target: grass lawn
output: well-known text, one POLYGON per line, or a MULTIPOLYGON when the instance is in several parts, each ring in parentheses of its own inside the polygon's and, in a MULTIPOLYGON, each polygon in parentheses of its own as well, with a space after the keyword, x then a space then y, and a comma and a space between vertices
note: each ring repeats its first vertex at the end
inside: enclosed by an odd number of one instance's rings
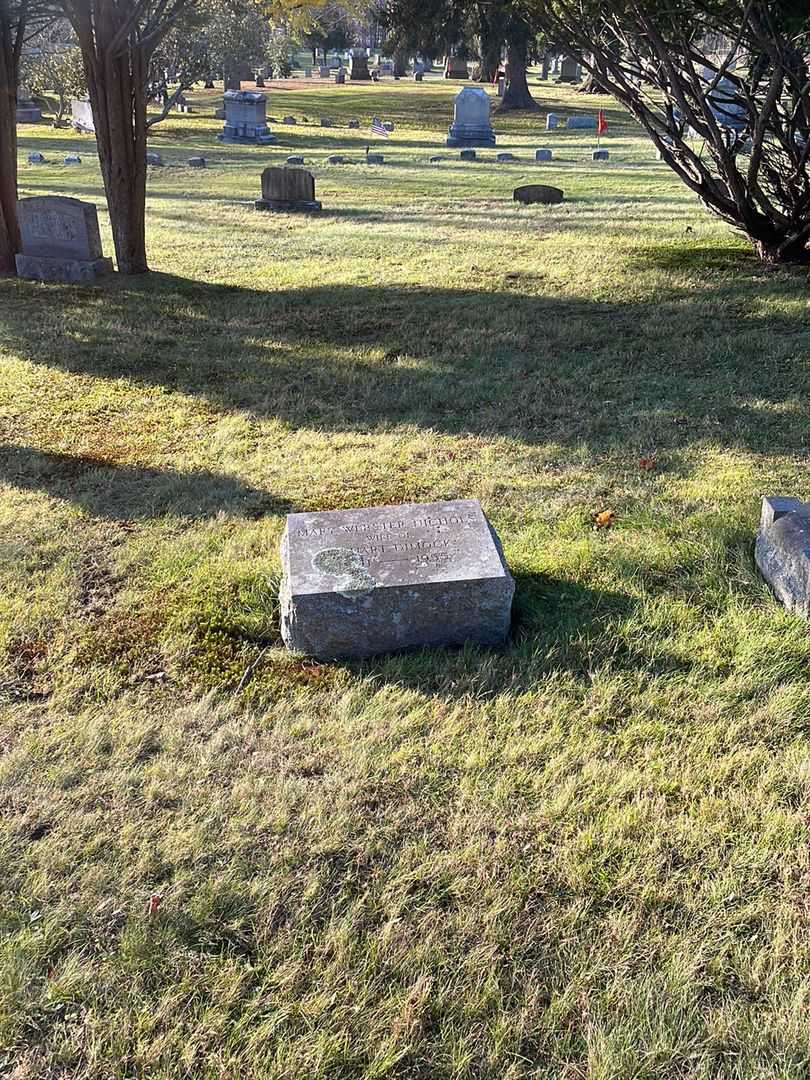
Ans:
MULTIPOLYGON (((763 493, 810 496, 810 333, 807 272, 762 270, 745 245, 674 180, 633 124, 609 103, 551 85, 535 87, 545 112, 608 108, 610 163, 591 163, 589 132, 545 133, 545 116, 495 118, 499 146, 522 160, 501 166, 487 150, 472 164, 441 148, 458 87, 437 79, 370 86, 270 88, 269 115, 299 118, 265 149, 218 145, 215 93, 192 95, 197 112, 160 125, 149 142, 167 164, 149 171, 148 229, 153 275, 82 288, 0 280, 0 1074, 17 1080, 141 1078, 589 1078, 806 1078, 810 1069, 810 758, 810 638, 806 624, 782 611, 756 573, 751 551, 763 493), (278 543, 287 511, 478 497, 498 530, 517 583, 515 639, 503 651, 424 652, 353 664, 319 664, 286 654, 277 635, 278 543), (256 213, 261 168, 303 152, 325 209, 318 217, 256 213), (380 168, 361 163, 368 136, 344 123, 376 114, 397 124, 380 168), (563 186, 567 201, 558 207, 517 207, 511 189, 532 180, 563 186), (614 510, 614 528, 595 531, 594 514, 614 510), (533 164, 538 145, 555 149, 551 165, 533 164), (324 115, 342 127, 303 124, 324 115), (336 151, 354 163, 327 166, 336 151), (208 170, 186 166, 203 152, 208 170)), ((41 126, 20 128, 21 195, 64 193, 104 203, 92 138, 41 126), (39 148, 51 164, 24 164, 39 148), (60 162, 78 148, 81 166, 60 162)))

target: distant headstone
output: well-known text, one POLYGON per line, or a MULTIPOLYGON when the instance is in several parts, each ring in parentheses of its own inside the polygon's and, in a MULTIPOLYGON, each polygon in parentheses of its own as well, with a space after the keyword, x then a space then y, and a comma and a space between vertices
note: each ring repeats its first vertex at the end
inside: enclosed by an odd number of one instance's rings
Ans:
POLYGON ((507 152, 501 152, 496 155, 496 161, 500 163, 506 163, 515 162, 519 160, 514 154, 507 152))
POLYGON ((287 165, 303 165, 305 162, 304 157, 300 155, 292 155, 287 157, 286 162, 287 165))
POLYGON ((552 113, 547 113, 546 129, 549 131, 557 130, 559 123, 559 118, 556 114, 552 113))
POLYGON ((146 155, 146 161, 148 165, 157 166, 163 166, 163 161, 162 157, 157 151, 148 151, 146 155))
POLYGON ((448 57, 445 64, 444 79, 467 79, 469 76, 467 61, 457 57, 448 57))
POLYGON ((476 160, 476 150, 471 148, 460 149, 459 156, 460 160, 467 161, 472 161, 476 160))
POLYGON ((580 67, 577 61, 571 57, 564 57, 561 62, 558 76, 559 82, 575 82, 579 80, 581 73, 580 67))
POLYGON ((429 163, 436 163, 440 162, 444 160, 443 156, 439 155, 434 155, 429 157, 429 163))
POLYGON ((39 152, 33 152, 28 155, 27 160, 29 164, 41 164, 45 163, 45 158, 43 154, 39 152))
POLYGON ((320 126, 323 128, 330 128, 333 126, 333 122, 330 118, 326 117, 320 117, 320 126))
POLYGON ((503 98, 505 94, 506 86, 506 78, 502 76, 497 79, 497 95, 499 98, 503 98))
POLYGON ((608 161, 610 156, 608 150, 603 148, 594 149, 592 153, 592 161, 608 161))
POLYGON ((385 159, 382 153, 369 152, 366 156, 366 164, 384 164, 385 159))
POLYGON ((785 607, 806 619, 810 619, 810 504, 791 497, 764 497, 761 520, 755 547, 755 559, 761 573, 785 607))
POLYGON ((482 88, 469 86, 462 89, 456 97, 454 108, 454 120, 450 127, 446 145, 450 147, 473 146, 494 146, 496 142, 490 120, 490 97, 482 88))
POLYGON ((596 129, 597 125, 597 118, 590 115, 575 115, 568 118, 566 126, 570 130, 589 130, 596 129))
POLYGON ((72 125, 77 131, 87 133, 95 133, 95 124, 90 101, 82 99, 73 99, 71 103, 72 125))
POLYGON ((360 128, 360 121, 356 119, 352 119, 348 121, 348 128, 352 130, 356 130, 360 128))
POLYGON ((413 75, 413 81, 421 83, 423 82, 424 76, 422 71, 416 71, 413 75))
POLYGON ((313 175, 306 170, 281 167, 271 167, 264 170, 261 177, 262 191, 262 198, 255 202, 256 209, 297 212, 309 212, 322 210, 321 203, 315 200, 315 184, 313 175))
POLYGON ((340 155, 331 155, 326 158, 327 164, 334 165, 340 165, 345 163, 344 157, 340 155))
POLYGON ((428 504, 408 504, 341 511, 289 514, 281 548, 283 577, 280 594, 282 636, 288 649, 324 660, 365 657, 404 649, 472 644, 492 646, 504 643, 510 631, 514 584, 497 537, 476 499, 428 504))
POLYGON ((20 200, 17 205, 23 251, 15 257, 18 277, 42 281, 75 282, 90 280, 112 271, 112 260, 103 256, 96 208, 93 204, 62 196, 40 196, 20 200))
POLYGON ((344 85, 346 81, 346 75, 345 70, 341 69, 335 73, 335 85, 344 85))
POLYGON ((189 158, 188 165, 193 168, 206 168, 206 158, 200 156, 189 158))
POLYGON ((395 126, 393 122, 389 121, 383 121, 383 127, 387 132, 392 133, 395 131, 395 126))
POLYGON ((363 51, 355 50, 351 54, 349 72, 351 81, 371 81, 371 75, 369 71, 367 55, 363 51))
POLYGON ((297 124, 296 118, 292 116, 285 116, 282 120, 282 124, 293 126, 297 124))
POLYGON ((554 204, 561 203, 564 198, 564 193, 560 188, 544 185, 524 185, 514 189, 513 196, 514 200, 526 204, 554 204))
POLYGON ((269 130, 266 120, 266 96, 255 92, 230 90, 224 94, 225 125, 221 134, 216 137, 221 141, 228 143, 245 143, 263 145, 275 142, 275 137, 269 130))
POLYGON ((553 157, 553 151, 548 148, 537 148, 535 151, 535 161, 539 163, 552 161, 553 157))
POLYGON ((65 165, 77 165, 82 163, 82 159, 78 154, 74 153, 70 153, 64 157, 63 161, 65 165))
POLYGON ((42 113, 41 109, 33 99, 28 89, 24 87, 20 87, 17 95, 16 110, 16 124, 36 123, 42 120, 42 113))

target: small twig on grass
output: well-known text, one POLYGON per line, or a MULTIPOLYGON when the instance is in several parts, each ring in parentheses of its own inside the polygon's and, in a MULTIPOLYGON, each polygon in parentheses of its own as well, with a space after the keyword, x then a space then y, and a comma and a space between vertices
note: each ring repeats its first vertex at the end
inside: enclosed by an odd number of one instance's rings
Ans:
POLYGON ((255 659, 245 670, 235 691, 235 695, 239 694, 252 676, 261 660, 269 647, 265 645, 255 659))

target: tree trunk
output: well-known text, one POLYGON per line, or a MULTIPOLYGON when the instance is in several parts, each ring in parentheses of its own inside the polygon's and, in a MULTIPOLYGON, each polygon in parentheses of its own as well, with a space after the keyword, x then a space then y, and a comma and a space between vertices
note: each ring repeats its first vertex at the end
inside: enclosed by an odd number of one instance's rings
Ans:
POLYGON ((506 76, 506 86, 504 96, 497 112, 516 110, 536 110, 540 108, 532 97, 528 86, 527 75, 527 48, 522 42, 509 43, 507 53, 506 76))
POLYGON ((227 70, 224 74, 224 90, 227 91, 232 90, 237 91, 241 91, 241 80, 236 73, 227 70))
POLYGON ((16 32, 7 20, 0 18, 0 273, 13 273, 15 269, 15 255, 20 249, 20 237, 17 213, 17 148, 16 125, 16 96, 18 77, 18 62, 16 56, 16 32))
POLYGON ((408 59, 406 50, 400 48, 396 48, 393 53, 393 74, 400 77, 404 76, 407 72, 408 59))
POLYGON ((493 20, 487 11, 485 5, 479 5, 480 56, 480 66, 479 81, 488 84, 492 83, 500 66, 503 43, 502 35, 498 31, 493 20))
POLYGON ((145 90, 147 79, 148 56, 143 48, 130 46, 111 55, 110 45, 119 29, 114 9, 103 3, 97 11, 92 27, 85 22, 75 27, 79 36, 96 130, 97 148, 105 189, 119 273, 127 275, 148 272, 145 239, 146 151, 146 111, 145 90))

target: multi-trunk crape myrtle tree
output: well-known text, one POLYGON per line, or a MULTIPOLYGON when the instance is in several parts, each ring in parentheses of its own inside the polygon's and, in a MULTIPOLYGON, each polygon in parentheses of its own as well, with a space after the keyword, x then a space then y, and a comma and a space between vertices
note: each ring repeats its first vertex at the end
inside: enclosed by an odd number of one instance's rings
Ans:
POLYGON ((749 237, 763 261, 773 264, 810 261, 810 177, 807 166, 810 155, 810 5, 804 0, 603 0, 536 0, 535 21, 553 40, 566 41, 601 85, 632 113, 649 134, 664 160, 709 209, 749 237))

